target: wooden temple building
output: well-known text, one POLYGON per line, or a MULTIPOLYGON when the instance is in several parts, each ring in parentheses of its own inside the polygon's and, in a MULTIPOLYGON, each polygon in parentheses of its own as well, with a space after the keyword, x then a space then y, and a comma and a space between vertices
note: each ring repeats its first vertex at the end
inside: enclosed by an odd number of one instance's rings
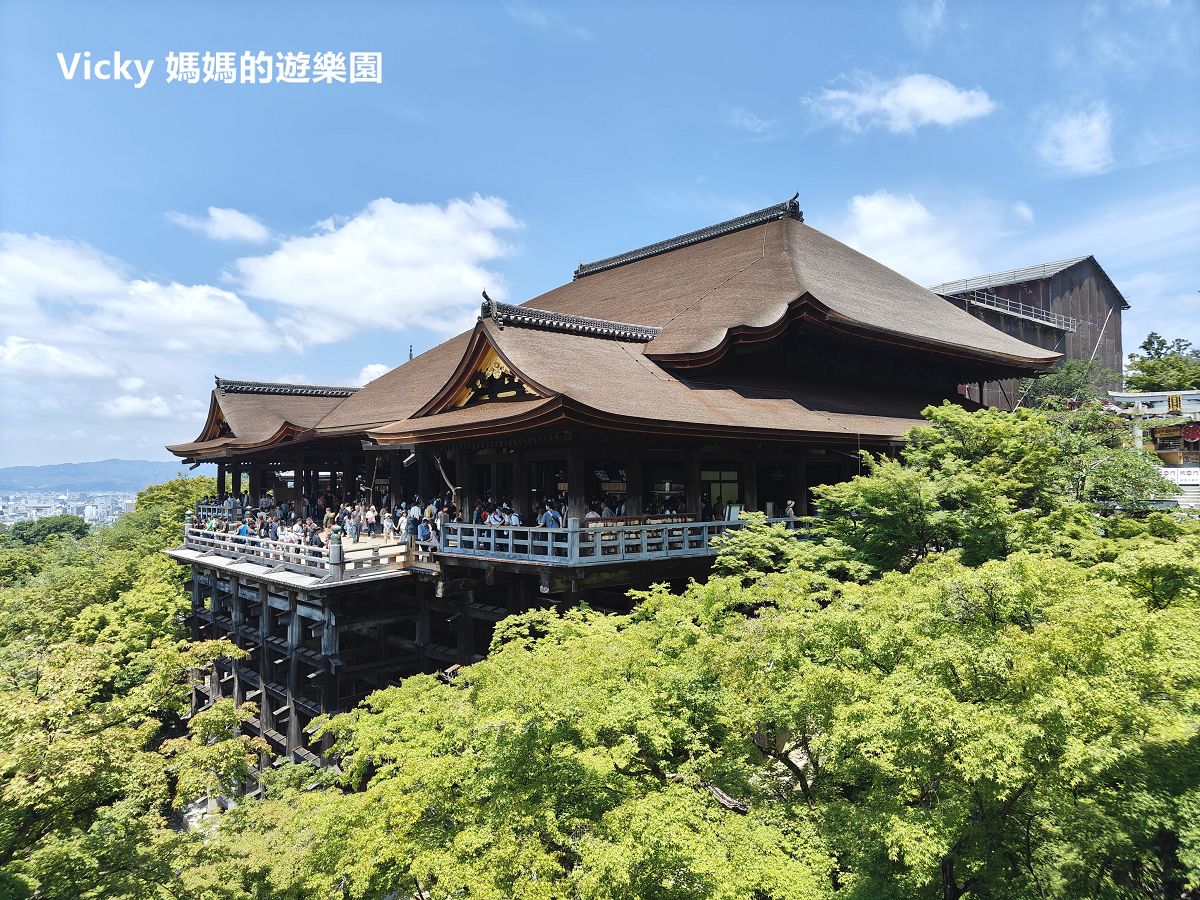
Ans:
POLYGON ((331 545, 330 549, 254 544, 191 527, 170 555, 191 568, 194 637, 229 637, 250 655, 214 668, 198 704, 223 695, 260 704, 259 732, 292 758, 316 758, 307 723, 319 713, 349 708, 369 692, 412 673, 438 671, 481 658, 500 618, 537 605, 583 601, 602 609, 628 609, 628 588, 705 575, 713 536, 736 526, 737 510, 759 510, 779 519, 793 500, 797 515, 808 510, 811 487, 849 478, 859 470, 858 450, 892 452, 926 406, 949 400, 974 406, 982 385, 1044 372, 1061 354, 995 329, 950 301, 807 225, 794 199, 739 218, 578 267, 569 282, 517 306, 485 299, 475 326, 358 389, 218 380, 204 428, 194 441, 168 448, 189 463, 217 463, 220 482, 283 500, 323 493, 429 499, 452 491, 461 510, 483 497, 512 497, 527 527, 447 524, 436 547, 331 545), (535 506, 544 497, 564 497, 568 517, 560 528, 533 527, 535 506), (587 520, 588 503, 603 495, 622 515, 587 520))
MULTIPOLYGON (((1066 360, 1094 360, 1104 370, 1120 374, 1123 368, 1121 313, 1130 307, 1119 289, 1093 256, 1088 255, 935 285, 930 289, 994 327, 1021 340, 1062 354, 1066 360)), ((1020 402, 1019 379, 1010 378, 984 383, 980 389, 970 388, 968 396, 988 406, 1011 410, 1020 402)), ((1106 388, 1120 389, 1119 377, 1106 388)))

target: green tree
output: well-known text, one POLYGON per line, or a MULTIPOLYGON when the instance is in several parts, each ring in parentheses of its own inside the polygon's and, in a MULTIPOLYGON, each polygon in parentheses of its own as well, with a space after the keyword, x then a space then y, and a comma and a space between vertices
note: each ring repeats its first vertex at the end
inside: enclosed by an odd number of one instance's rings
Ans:
POLYGON ((6 543, 24 545, 39 544, 59 535, 74 537, 82 537, 88 533, 89 527, 82 518, 72 515, 48 516, 37 520, 17 522, 6 532, 6 543))
POLYGON ((215 659, 243 653, 226 642, 186 643, 182 626, 189 601, 183 589, 183 572, 158 552, 177 542, 183 510, 212 490, 211 479, 177 480, 142 491, 137 508, 113 526, 81 534, 52 528, 38 541, 0 550, 7 577, 0 591, 0 896, 58 898, 177 896, 175 854, 183 838, 165 826, 174 805, 196 793, 205 771, 224 787, 244 774, 245 758, 231 751, 247 740, 210 726, 224 709, 193 721, 191 739, 186 738, 190 677, 215 659))
MULTIPOLYGON (((780 556, 772 528, 752 519, 745 538, 722 547, 732 572, 672 595, 663 585, 643 593, 631 615, 536 611, 502 621, 487 660, 463 669, 452 683, 421 675, 371 696, 361 708, 327 722, 341 766, 340 790, 325 788, 309 769, 268 784, 265 800, 245 802, 188 846, 181 875, 188 896, 220 898, 339 896, 667 898, 970 898, 1183 897, 1197 885, 1200 746, 1193 723, 1200 699, 1200 612, 1195 592, 1179 591, 1164 605, 1144 579, 1149 560, 1093 568, 1045 553, 1019 553, 972 568, 945 554, 865 584, 841 583, 780 556)), ((1168 548, 1195 539, 1187 526, 1160 538, 1148 528, 1113 541, 1168 548)), ((1182 565, 1170 578, 1200 576, 1190 543, 1182 565)))
POLYGON ((865 474, 843 483, 815 488, 819 516, 814 523, 815 533, 853 548, 857 560, 881 571, 906 570, 933 553, 959 549, 968 564, 1001 557, 1030 539, 1032 524, 1075 503, 1093 512, 1140 506, 1147 498, 1172 494, 1176 488, 1161 478, 1146 454, 1130 447, 1126 424, 1093 405, 1071 410, 968 411, 953 404, 925 409, 928 424, 912 429, 899 459, 864 457, 865 474))
POLYGON ((1152 331, 1140 346, 1141 354, 1129 354, 1127 370, 1126 387, 1136 391, 1188 390, 1200 389, 1200 349, 1194 348, 1189 341, 1178 339, 1168 341, 1152 331))
POLYGON ((1121 383, 1121 374, 1105 368, 1096 360, 1065 360, 1048 373, 1036 378, 1022 380, 1020 388, 1021 401, 1023 405, 1035 407, 1041 405, 1075 405, 1107 400, 1106 385, 1121 383))

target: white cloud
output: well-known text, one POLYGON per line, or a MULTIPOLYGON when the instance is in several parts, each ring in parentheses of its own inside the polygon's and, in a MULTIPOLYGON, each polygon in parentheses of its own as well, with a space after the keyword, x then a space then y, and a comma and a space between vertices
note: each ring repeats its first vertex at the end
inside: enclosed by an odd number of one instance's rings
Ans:
POLYGON ((255 217, 235 209, 209 206, 205 216, 198 217, 175 211, 167 213, 168 219, 174 223, 215 240, 226 240, 259 243, 269 240, 271 236, 270 230, 255 217))
POLYGON ((1012 205, 1012 213, 1020 222, 1027 223, 1032 223, 1035 218, 1035 213, 1029 204, 1023 201, 1018 201, 1012 205))
POLYGON ((874 127, 882 127, 893 133, 910 133, 925 125, 949 127, 989 114, 997 106, 982 88, 961 89, 944 79, 928 74, 914 74, 884 82, 868 76, 852 77, 853 89, 828 89, 808 101, 820 116, 854 133, 874 127))
MULTIPOLYGON (((110 433, 114 419, 129 422, 120 427, 131 449, 145 442, 161 444, 193 436, 196 417, 206 408, 210 374, 215 360, 228 354, 262 352, 281 345, 267 321, 232 292, 205 284, 189 285, 133 277, 127 265, 82 242, 12 232, 0 234, 0 372, 13 389, 0 393, 0 415, 15 428, 53 443, 60 453, 87 459, 97 440, 63 440, 65 422, 79 425, 92 436, 110 433), (48 396, 61 406, 54 416, 39 414, 30 397, 44 407, 48 396)), ((7 448, 8 459, 20 448, 7 448)))
POLYGON ((325 220, 314 235, 285 238, 277 249, 268 255, 240 258, 234 265, 234 279, 243 295, 280 304, 284 309, 276 324, 292 346, 302 347, 339 341, 362 329, 402 329, 415 325, 448 335, 463 329, 476 317, 481 289, 499 298, 504 292, 501 276, 484 266, 512 252, 497 233, 520 227, 501 199, 475 196, 470 200, 454 200, 445 205, 400 203, 387 198, 377 199, 352 218, 325 220))
POLYGON ((385 374, 394 367, 381 363, 372 363, 363 367, 353 381, 353 386, 361 386, 385 374))
POLYGON ((169 418, 172 412, 167 402, 163 397, 157 395, 151 396, 121 395, 104 402, 103 407, 106 415, 116 418, 169 418))
POLYGON ((766 138, 770 136, 776 125, 775 120, 767 120, 763 119, 750 110, 739 106, 728 109, 724 116, 724 122, 734 128, 754 137, 761 138, 766 138))
POLYGON ((1073 175, 1089 175, 1101 173, 1111 167, 1113 162, 1112 139, 1112 118, 1105 104, 1100 103, 1086 110, 1069 113, 1045 111, 1036 117, 1037 127, 1042 134, 1036 148, 1043 161, 1056 170, 1073 175))
POLYGON ((1187 188, 1089 208, 1060 227, 1029 222, 1014 228, 1012 220, 1019 217, 1010 206, 985 197, 945 196, 931 200, 885 190, 852 198, 843 219, 815 225, 924 285, 1089 254, 1094 254, 1133 307, 1122 314, 1125 347, 1132 348, 1151 330, 1200 343, 1200 266, 1195 223, 1200 220, 1200 188, 1187 188))
POLYGON ((929 0, 923 3, 916 0, 910 0, 901 6, 901 24, 907 36, 915 43, 924 48, 928 48, 945 27, 945 18, 946 4, 945 0, 929 0))
POLYGON ((112 366, 90 354, 86 355, 65 350, 60 347, 14 335, 8 335, 0 348, 0 372, 17 379, 26 379, 35 383, 44 379, 69 380, 107 378, 115 374, 112 366))
POLYGON ((965 236, 970 233, 964 222, 936 216, 912 194, 901 195, 881 190, 868 195, 856 195, 849 203, 846 219, 835 231, 841 240, 916 282, 926 284, 968 273, 977 273, 980 264, 969 250, 965 236))

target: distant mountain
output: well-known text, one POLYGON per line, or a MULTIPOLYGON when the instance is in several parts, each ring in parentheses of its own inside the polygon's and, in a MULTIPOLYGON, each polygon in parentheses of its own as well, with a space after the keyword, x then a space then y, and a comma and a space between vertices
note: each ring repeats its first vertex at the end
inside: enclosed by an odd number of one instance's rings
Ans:
POLYGON ((151 485, 172 479, 178 475, 196 475, 178 462, 108 459, 103 461, 33 466, 0 467, 0 494, 19 492, 120 491, 137 491, 151 485))

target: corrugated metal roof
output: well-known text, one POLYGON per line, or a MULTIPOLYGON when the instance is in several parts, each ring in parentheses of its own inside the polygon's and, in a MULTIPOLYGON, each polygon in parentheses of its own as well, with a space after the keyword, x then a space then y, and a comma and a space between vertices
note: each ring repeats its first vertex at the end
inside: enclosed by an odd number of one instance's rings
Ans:
POLYGON ((944 283, 930 287, 931 291, 940 294, 954 294, 975 290, 980 290, 1048 278, 1090 257, 1085 255, 1079 257, 986 275, 972 277, 944 283))

